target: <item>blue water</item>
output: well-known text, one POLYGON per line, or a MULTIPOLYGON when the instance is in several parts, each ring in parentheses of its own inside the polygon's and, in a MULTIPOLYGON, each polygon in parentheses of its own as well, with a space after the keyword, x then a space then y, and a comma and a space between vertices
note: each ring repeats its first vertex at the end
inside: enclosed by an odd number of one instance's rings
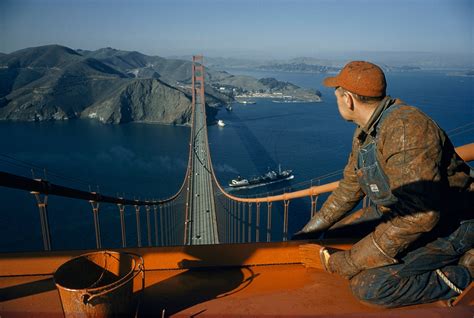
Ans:
MULTIPOLYGON (((189 128, 141 124, 105 125, 90 121, 23 123, 0 122, 1 153, 47 169, 33 169, 34 177, 46 177, 53 182, 92 191, 141 199, 164 198, 174 194, 182 184, 186 165, 189 128), (72 176, 73 180, 56 176, 72 176)), ((214 168, 220 182, 225 185, 238 174, 245 176, 259 175, 279 165, 294 170, 295 179, 278 185, 237 192, 238 195, 252 195, 300 188, 311 184, 310 180, 343 168, 350 148, 354 125, 341 120, 332 90, 321 86, 324 75, 243 71, 231 70, 235 74, 246 74, 258 77, 272 77, 322 91, 324 102, 279 104, 266 100, 259 100, 253 105, 234 104, 232 113, 221 109, 217 117, 226 123, 225 127, 209 126, 209 139, 214 168)), ((418 72, 414 73, 387 73, 388 93, 420 108, 438 122, 450 135, 455 146, 474 141, 474 78, 448 76, 438 72, 418 72)), ((42 250, 42 245, 38 212, 32 195, 21 191, 0 188, 0 251, 23 250, 42 250)), ((50 197, 48 201, 53 245, 55 249, 91 248, 95 246, 95 240, 91 208, 87 202, 50 197)), ((120 246, 120 227, 116 206, 103 204, 101 208, 102 239, 105 247, 120 246)), ((309 206, 292 204, 290 215, 290 233, 299 228, 308 218, 309 206)), ((31 169, 14 166, 4 157, 0 157, 0 170, 32 176, 31 169)), ((130 242, 136 237, 134 211, 127 210, 127 236, 130 242)))

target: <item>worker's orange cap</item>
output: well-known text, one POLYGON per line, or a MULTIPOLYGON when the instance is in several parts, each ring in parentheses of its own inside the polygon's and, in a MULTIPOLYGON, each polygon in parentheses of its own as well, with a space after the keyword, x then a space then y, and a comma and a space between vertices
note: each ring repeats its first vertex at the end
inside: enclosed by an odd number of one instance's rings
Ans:
POLYGON ((329 77, 324 79, 323 84, 329 87, 341 87, 351 92, 362 96, 373 97, 381 97, 386 95, 386 83, 385 76, 381 68, 374 64, 364 61, 353 61, 345 65, 338 75, 334 77, 329 77))

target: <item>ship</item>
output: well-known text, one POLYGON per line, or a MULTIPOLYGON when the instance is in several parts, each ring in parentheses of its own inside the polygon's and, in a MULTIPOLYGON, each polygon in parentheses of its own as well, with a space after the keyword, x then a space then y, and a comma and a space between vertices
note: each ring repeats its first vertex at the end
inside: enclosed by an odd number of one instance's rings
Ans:
POLYGON ((294 177, 292 170, 282 170, 280 165, 278 171, 271 170, 264 174, 260 176, 250 178, 250 179, 239 176, 236 178, 231 180, 229 184, 230 188, 247 189, 267 185, 282 181, 289 180, 293 179, 294 177))
POLYGON ((222 120, 218 120, 217 125, 220 127, 224 127, 225 125, 224 121, 222 120))
POLYGON ((237 102, 241 104, 249 105, 250 104, 256 104, 256 103, 255 101, 247 100, 238 100, 237 102))

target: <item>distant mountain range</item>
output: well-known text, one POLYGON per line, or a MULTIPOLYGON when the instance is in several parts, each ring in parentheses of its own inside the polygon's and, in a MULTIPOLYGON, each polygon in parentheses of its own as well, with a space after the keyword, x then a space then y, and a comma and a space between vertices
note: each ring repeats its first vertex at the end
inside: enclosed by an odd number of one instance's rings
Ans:
POLYGON ((254 69, 266 71, 285 72, 316 73, 333 73, 338 72, 349 60, 366 60, 371 61, 379 65, 387 72, 396 72, 426 70, 446 70, 449 72, 454 69, 468 71, 472 70, 474 65, 474 60, 471 54, 459 54, 416 52, 349 52, 344 54, 339 53, 331 55, 327 54, 321 55, 325 58, 305 57, 300 57, 288 59, 266 59, 260 58, 256 59, 232 57, 223 58, 221 57, 206 57, 206 64, 211 67, 222 70, 245 69, 254 69))
MULTIPOLYGON (((105 123, 143 122, 180 125, 189 123, 191 112, 190 84, 191 80, 191 60, 169 59, 157 56, 149 56, 141 53, 105 48, 94 51, 76 50, 58 45, 48 45, 20 50, 9 54, 0 54, 0 120, 34 121, 49 120, 63 120, 79 118, 93 118, 105 123)), ((311 92, 289 83, 273 80, 260 80, 244 76, 235 76, 228 73, 206 68, 206 103, 208 116, 212 121, 217 111, 215 106, 224 105, 234 100, 235 92, 261 91, 286 93, 290 90, 294 95, 315 96, 315 92, 311 92)))

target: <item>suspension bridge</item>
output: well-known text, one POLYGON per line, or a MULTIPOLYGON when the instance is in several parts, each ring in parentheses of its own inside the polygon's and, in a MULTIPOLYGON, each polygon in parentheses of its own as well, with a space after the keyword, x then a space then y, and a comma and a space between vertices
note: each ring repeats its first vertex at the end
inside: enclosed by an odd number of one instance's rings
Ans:
POLYGON ((208 142, 205 105, 205 70, 202 56, 193 56, 191 86, 190 93, 192 100, 192 108, 188 163, 184 181, 178 192, 171 197, 163 200, 140 200, 104 195, 98 192, 81 190, 52 183, 45 179, 33 179, 0 171, 0 186, 29 191, 35 198, 39 212, 43 246, 46 251, 55 250, 49 225, 48 206, 48 196, 58 196, 84 200, 90 203, 95 234, 96 249, 103 248, 100 212, 104 204, 116 204, 120 219, 122 247, 168 246, 250 242, 257 242, 288 239, 288 213, 290 200, 307 196, 311 198, 311 213, 315 214, 318 195, 329 191, 335 187, 337 183, 311 188, 295 193, 272 197, 245 199, 230 195, 219 184, 214 173, 208 142), (126 224, 125 209, 132 209, 135 214, 135 224, 126 224), (127 230, 131 225, 136 227, 136 242, 127 241, 127 230), (283 218, 279 212, 274 214, 275 208, 274 203, 280 203, 278 209, 283 211, 283 218), (141 213, 146 213, 146 224, 142 224, 141 213), (275 229, 275 224, 279 225, 281 229, 275 229), (272 237, 278 233, 278 238, 272 237))
MULTIPOLYGON (((95 234, 96 248, 101 250, 102 246, 100 215, 102 204, 115 204, 120 217, 121 235, 121 247, 145 247, 257 242, 285 241, 289 238, 288 230, 290 203, 295 200, 303 198, 307 205, 308 219, 317 212, 318 198, 321 194, 330 192, 337 188, 338 182, 321 184, 321 180, 315 180, 316 186, 310 186, 304 189, 278 195, 250 198, 237 197, 227 193, 219 183, 214 172, 209 147, 206 122, 205 79, 205 70, 202 56, 193 56, 191 86, 192 109, 187 170, 182 186, 176 194, 164 200, 141 200, 103 195, 98 192, 80 190, 51 183, 44 179, 33 179, 0 171, 0 186, 29 191, 35 198, 39 213, 40 225, 44 250, 55 250, 49 225, 48 196, 60 196, 88 201, 91 208, 95 234), (135 211, 135 225, 126 224, 125 208, 135 211), (136 242, 127 241, 127 227, 136 226, 136 242), (146 214, 146 224, 142 224, 141 212, 146 214)), ((473 143, 456 149, 466 161, 473 160, 473 143)), ((363 201, 364 206, 371 203, 367 200, 363 201)))
MULTIPOLYGON (((290 207, 306 210, 309 218, 317 212, 319 196, 337 189, 338 182, 321 184, 321 179, 312 181, 318 186, 309 186, 301 190, 276 195, 248 198, 237 197, 226 192, 217 181, 213 168, 207 135, 205 103, 205 72, 202 56, 193 56, 191 89, 192 109, 187 170, 181 187, 175 195, 162 200, 138 200, 67 187, 41 179, 31 178, 0 171, 0 186, 27 191, 36 199, 44 252, 4 253, 0 259, 0 316, 32 315, 59 316, 67 311, 60 299, 52 277, 60 265, 85 252, 75 250, 50 252, 56 250, 49 224, 48 208, 50 195, 84 201, 89 204, 94 227, 96 249, 103 250, 100 212, 104 206, 115 206, 120 218, 121 247, 120 251, 142 256, 145 264, 141 284, 133 283, 133 298, 141 298, 138 317, 175 316, 272 315, 276 316, 315 315, 362 315, 411 317, 422 311, 426 317, 450 316, 463 318, 473 305, 474 284, 465 289, 449 309, 429 304, 396 310, 368 307, 360 303, 352 296, 348 282, 324 271, 318 257, 312 260, 315 271, 306 270, 301 264, 307 262, 300 253, 300 241, 287 242, 290 207), (135 212, 135 222, 126 221, 125 210, 135 212), (131 226, 136 226, 136 238, 127 234, 131 226)), ((318 246, 329 246, 340 249, 349 249, 351 243, 345 240, 311 241, 315 256, 318 246)), ((456 148, 457 153, 466 161, 474 161, 474 143, 456 148)))

